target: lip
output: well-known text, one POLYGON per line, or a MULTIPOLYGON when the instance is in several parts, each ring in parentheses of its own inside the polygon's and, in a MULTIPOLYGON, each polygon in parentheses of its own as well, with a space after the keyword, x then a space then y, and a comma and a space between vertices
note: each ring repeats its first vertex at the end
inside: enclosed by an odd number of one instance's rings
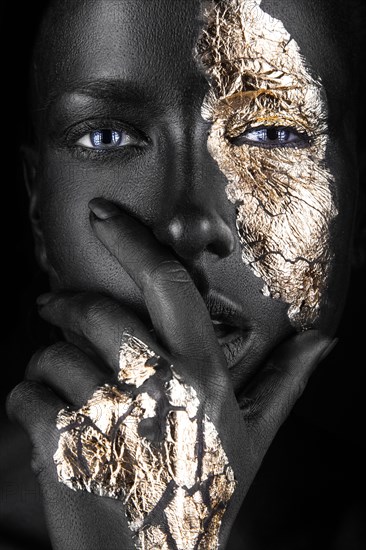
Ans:
POLYGON ((252 328, 251 324, 244 314, 242 307, 234 302, 226 296, 215 291, 211 291, 204 298, 205 302, 210 314, 218 341, 226 359, 228 368, 231 369, 240 362, 247 351, 250 344, 250 337, 252 332, 252 328))

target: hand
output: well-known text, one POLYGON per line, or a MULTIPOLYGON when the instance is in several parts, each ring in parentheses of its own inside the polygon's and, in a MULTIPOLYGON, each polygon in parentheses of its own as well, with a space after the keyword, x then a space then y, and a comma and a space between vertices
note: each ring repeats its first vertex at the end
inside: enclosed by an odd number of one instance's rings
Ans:
MULTIPOLYGON (((49 528, 54 548, 92 549, 109 548, 135 548, 121 500, 97 496, 81 490, 73 491, 59 482, 53 457, 59 446, 60 432, 55 426, 59 411, 69 406, 73 412, 81 409, 105 383, 118 388, 119 352, 127 332, 146 344, 155 355, 163 358, 165 373, 173 366, 179 384, 196 392, 200 413, 216 430, 223 453, 220 460, 227 460, 234 473, 236 485, 223 518, 220 534, 220 548, 224 548, 234 520, 265 453, 278 429, 303 391, 310 374, 332 343, 315 331, 299 334, 278 348, 239 398, 235 396, 224 356, 218 344, 206 306, 185 268, 168 253, 145 227, 108 203, 93 200, 91 222, 97 236, 129 274, 142 292, 156 336, 133 313, 111 299, 100 295, 60 293, 41 299, 40 315, 47 320, 63 329, 70 343, 60 343, 36 354, 30 362, 25 381, 14 389, 8 400, 9 416, 19 422, 29 434, 34 447, 33 467, 42 488, 49 528)), ((230 492, 227 487, 231 482, 226 478, 226 487, 222 488, 223 502, 230 492)))

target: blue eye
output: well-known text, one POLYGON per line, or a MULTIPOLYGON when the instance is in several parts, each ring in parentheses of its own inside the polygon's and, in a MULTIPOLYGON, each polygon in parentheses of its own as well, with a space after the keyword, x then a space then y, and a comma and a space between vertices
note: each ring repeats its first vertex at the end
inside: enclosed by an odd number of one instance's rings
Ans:
POLYGON ((235 145, 250 144, 265 147, 282 147, 294 145, 298 145, 299 146, 309 144, 309 137, 305 134, 300 134, 294 129, 286 127, 268 127, 262 126, 255 128, 250 128, 245 132, 239 136, 232 139, 231 142, 235 145))
POLYGON ((99 149, 97 150, 106 149, 110 149, 119 147, 123 147, 127 145, 135 144, 136 140, 130 135, 126 132, 122 130, 120 131, 106 128, 107 129, 96 130, 85 135, 81 139, 80 138, 76 144, 86 148, 93 149, 99 149))

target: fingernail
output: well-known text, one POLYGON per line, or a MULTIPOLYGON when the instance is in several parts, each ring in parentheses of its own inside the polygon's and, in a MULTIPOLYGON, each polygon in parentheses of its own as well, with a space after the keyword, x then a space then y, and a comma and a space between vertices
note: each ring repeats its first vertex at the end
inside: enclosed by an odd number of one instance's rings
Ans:
POLYGON ((318 361, 319 363, 325 360, 330 354, 333 350, 337 344, 339 340, 338 338, 334 338, 330 343, 324 350, 319 357, 318 361))
POLYGON ((53 299, 55 295, 52 293, 47 293, 40 295, 36 300, 37 305, 41 307, 42 307, 46 305, 53 299))
POLYGON ((120 215, 121 213, 120 209, 114 204, 102 198, 97 198, 91 200, 88 205, 90 209, 94 214, 98 218, 102 220, 106 220, 120 215))

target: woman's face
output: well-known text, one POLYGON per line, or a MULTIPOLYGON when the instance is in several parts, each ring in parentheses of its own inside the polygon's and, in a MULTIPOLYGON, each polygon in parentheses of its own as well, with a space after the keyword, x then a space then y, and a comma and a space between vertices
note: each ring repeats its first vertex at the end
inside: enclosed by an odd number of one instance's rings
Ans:
POLYGON ((349 269, 352 232, 357 186, 352 114, 352 76, 348 72, 334 3, 308 0, 226 0, 206 3, 204 12, 200 0, 89 0, 85 2, 59 0, 51 7, 41 41, 42 57, 36 56, 34 69, 35 117, 39 146, 31 205, 38 257, 48 271, 53 289, 94 290, 109 294, 149 319, 139 290, 95 236, 90 226, 88 202, 97 196, 110 200, 147 225, 187 268, 210 309, 235 385, 239 385, 243 364, 258 365, 271 348, 290 333, 314 326, 333 333, 342 310, 349 269))

